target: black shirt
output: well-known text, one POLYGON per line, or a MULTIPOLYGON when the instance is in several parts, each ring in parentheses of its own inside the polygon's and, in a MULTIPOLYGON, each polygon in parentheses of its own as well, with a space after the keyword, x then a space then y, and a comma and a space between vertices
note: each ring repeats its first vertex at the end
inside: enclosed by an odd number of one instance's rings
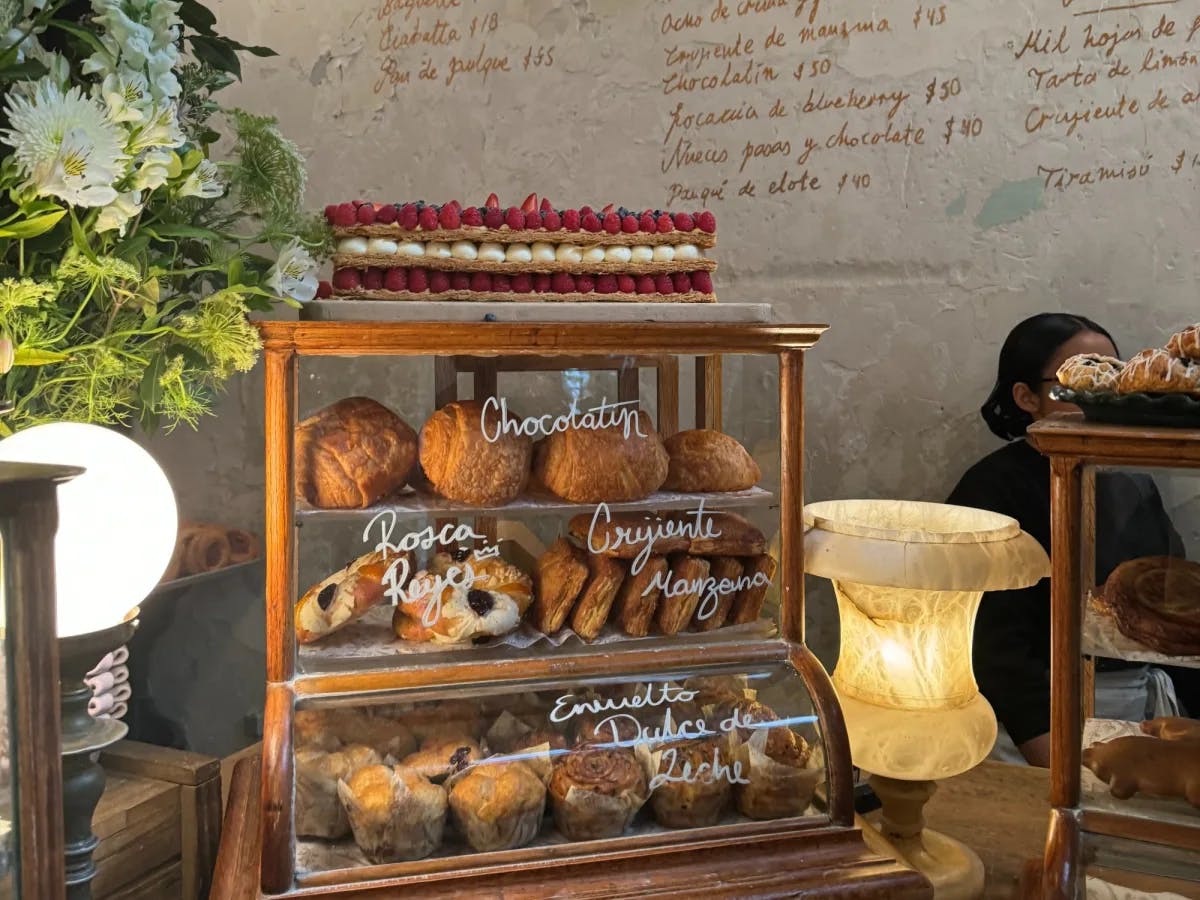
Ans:
MULTIPOLYGON (((1050 731, 1050 581, 1046 579, 1031 588, 985 593, 977 619, 974 642, 974 667, 979 686, 1015 743, 1019 745, 1050 731)), ((1147 476, 1107 472, 1097 475, 1096 583, 1101 585, 1116 566, 1129 559, 1158 555, 1184 556, 1182 542, 1166 514, 1154 482, 1147 476)), ((993 511, 1012 517, 1050 553, 1050 461, 1021 439, 993 452, 968 470, 948 499, 947 503, 993 511)))

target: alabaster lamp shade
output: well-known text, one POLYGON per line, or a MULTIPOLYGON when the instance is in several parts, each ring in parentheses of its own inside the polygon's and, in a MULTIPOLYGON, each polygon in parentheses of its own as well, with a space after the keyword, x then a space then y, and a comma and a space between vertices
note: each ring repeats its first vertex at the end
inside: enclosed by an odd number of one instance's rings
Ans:
POLYGON ((129 438, 111 429, 80 423, 54 423, 31 428, 0 441, 0 460, 82 466, 85 474, 58 488, 59 524, 55 545, 58 635, 64 637, 92 633, 121 624, 157 584, 172 557, 179 523, 173 490, 161 468, 149 453, 129 438))
POLYGON ((805 509, 805 571, 832 580, 839 608, 841 631, 840 656, 832 678, 842 706, 855 765, 872 774, 872 783, 884 804, 884 834, 901 842, 898 854, 931 877, 938 898, 973 897, 982 889, 982 865, 962 846, 922 829, 921 808, 933 791, 933 781, 966 772, 987 757, 998 734, 994 712, 979 691, 972 669, 973 629, 983 592, 1030 587, 1049 575, 1049 560, 1043 548, 1010 517, 975 509, 909 501, 851 500, 812 504, 805 509))

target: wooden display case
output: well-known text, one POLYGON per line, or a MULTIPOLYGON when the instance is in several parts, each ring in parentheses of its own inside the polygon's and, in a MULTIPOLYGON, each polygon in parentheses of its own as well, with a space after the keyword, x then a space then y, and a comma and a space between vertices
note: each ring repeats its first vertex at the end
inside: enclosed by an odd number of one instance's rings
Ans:
POLYGON ((276 321, 260 323, 265 352, 266 442, 267 687, 261 778, 261 895, 448 896, 462 891, 532 897, 548 880, 578 896, 698 896, 770 896, 925 897, 931 892, 921 875, 869 852, 854 821, 851 762, 845 729, 828 676, 804 643, 802 532, 803 472, 803 353, 817 341, 824 327, 738 322, 619 322, 276 321), (596 508, 539 495, 524 496, 500 509, 469 507, 417 489, 363 511, 304 509, 295 499, 294 429, 301 414, 338 397, 321 396, 319 376, 300 377, 300 366, 333 357, 388 358, 388 377, 433 390, 422 403, 422 415, 459 396, 460 374, 476 398, 496 394, 499 384, 550 370, 575 386, 580 372, 613 376, 620 401, 654 407, 661 431, 697 426, 720 429, 732 395, 722 390, 723 359, 753 360, 755 376, 742 384, 777 379, 778 391, 766 391, 773 422, 767 444, 778 457, 777 484, 719 497, 661 492, 641 501, 612 507, 650 511, 726 508, 771 519, 779 620, 733 628, 586 643, 576 637, 518 647, 498 645, 420 652, 381 643, 345 653, 297 647, 292 611, 307 582, 297 572, 312 556, 297 550, 299 533, 309 540, 321 528, 363 529, 376 513, 434 523, 468 521, 490 541, 504 538, 508 521, 523 535, 596 508), (297 710, 352 706, 434 710, 466 697, 494 712, 508 701, 605 686, 620 692, 712 674, 768 682, 795 721, 805 723, 824 774, 814 804, 798 815, 760 822, 729 814, 714 825, 676 829, 637 827, 619 837, 570 843, 549 828, 529 845, 487 852, 440 852, 422 860, 370 865, 346 845, 320 845, 296 836, 294 717, 297 710), (309 384, 317 385, 311 401, 300 397, 309 384))
POLYGON ((1123 870, 1172 879, 1170 889, 1187 897, 1200 896, 1200 811, 1181 799, 1152 798, 1140 795, 1120 801, 1082 765, 1082 749, 1098 740, 1139 732, 1137 724, 1098 719, 1094 713, 1095 659, 1099 657, 1181 666, 1200 666, 1200 658, 1166 657, 1123 636, 1112 623, 1090 608, 1088 598, 1095 589, 1095 481, 1098 468, 1174 470, 1200 470, 1200 430, 1134 427, 1093 423, 1076 414, 1059 414, 1029 428, 1029 442, 1049 458, 1051 467, 1052 601, 1051 694, 1051 819, 1043 865, 1042 894, 1048 900, 1083 900, 1085 875, 1102 869, 1123 870))

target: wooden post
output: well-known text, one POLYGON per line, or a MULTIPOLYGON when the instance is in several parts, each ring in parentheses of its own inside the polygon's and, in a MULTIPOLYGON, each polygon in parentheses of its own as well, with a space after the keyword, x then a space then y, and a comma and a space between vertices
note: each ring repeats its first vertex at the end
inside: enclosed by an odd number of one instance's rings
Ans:
POLYGON ((1051 748, 1051 806, 1074 809, 1080 799, 1081 731, 1081 637, 1082 617, 1080 532, 1079 527, 1082 511, 1081 461, 1077 458, 1056 456, 1051 458, 1052 556, 1051 605, 1051 679, 1054 689, 1051 694, 1052 743, 1051 748))
POLYGON ((803 644, 805 633, 803 536, 803 508, 804 500, 803 477, 803 352, 796 349, 780 353, 780 428, 781 484, 780 505, 781 549, 780 582, 781 630, 784 637, 797 644, 803 644))
POLYGON ((266 673, 268 682, 287 682, 293 677, 295 670, 295 651, 293 611, 296 599, 295 587, 294 518, 295 479, 294 440, 297 399, 297 357, 291 349, 268 349, 265 354, 265 433, 266 455, 265 467, 266 627, 266 673))
POLYGON ((696 428, 701 429, 721 430, 723 417, 722 374, 722 358, 718 355, 697 357, 695 378, 696 428))

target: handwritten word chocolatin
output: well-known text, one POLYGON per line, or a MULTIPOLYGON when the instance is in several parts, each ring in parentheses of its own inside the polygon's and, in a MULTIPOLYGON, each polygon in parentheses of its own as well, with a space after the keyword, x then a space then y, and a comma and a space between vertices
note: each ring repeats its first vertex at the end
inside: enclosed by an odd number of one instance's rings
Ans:
POLYGON ((566 413, 557 416, 550 414, 535 417, 515 418, 509 413, 506 399, 490 397, 484 402, 481 417, 481 428, 486 441, 496 443, 505 435, 532 437, 543 437, 574 430, 595 430, 620 429, 626 441, 633 434, 643 438, 647 436, 641 429, 639 412, 636 401, 622 401, 611 404, 603 397, 599 405, 579 411, 577 399, 573 398, 566 413))

